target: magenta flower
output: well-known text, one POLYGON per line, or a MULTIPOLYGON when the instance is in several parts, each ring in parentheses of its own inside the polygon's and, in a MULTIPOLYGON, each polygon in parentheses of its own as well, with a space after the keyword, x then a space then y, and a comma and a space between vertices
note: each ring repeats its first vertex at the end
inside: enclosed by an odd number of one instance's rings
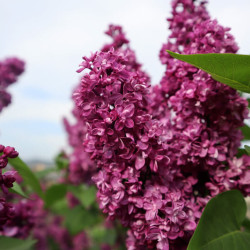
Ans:
POLYGON ((18 76, 22 74, 24 70, 24 62, 16 58, 8 58, 0 63, 0 113, 4 107, 8 106, 11 102, 11 95, 7 92, 6 91, 7 87, 17 81, 18 76))
POLYGON ((153 198, 149 203, 148 201, 144 203, 143 207, 146 211, 145 218, 147 220, 151 220, 155 219, 159 209, 162 208, 162 200, 155 198, 153 198))
POLYGON ((242 135, 239 129, 244 123, 244 119, 248 117, 247 101, 234 90, 214 80, 207 74, 185 63, 172 58, 166 53, 166 49, 185 54, 200 53, 236 53, 238 48, 228 28, 223 28, 215 20, 211 20, 205 6, 205 1, 175 0, 172 3, 172 18, 169 19, 171 35, 160 51, 160 61, 167 66, 159 86, 151 87, 147 74, 143 72, 120 26, 111 25, 106 33, 113 39, 112 43, 105 45, 102 50, 93 54, 89 57, 84 57, 78 72, 82 72, 81 80, 73 95, 79 128, 72 129, 72 134, 80 130, 79 141, 73 147, 80 149, 75 156, 82 163, 88 157, 86 170, 93 164, 95 171, 92 178, 98 189, 97 197, 101 210, 108 215, 108 219, 118 219, 129 229, 126 243, 129 250, 138 249, 185 249, 196 227, 203 209, 210 198, 220 192, 234 188, 241 190, 246 196, 250 193, 249 183, 249 155, 238 159, 236 157, 242 135), (81 159, 80 154, 85 154, 81 159))

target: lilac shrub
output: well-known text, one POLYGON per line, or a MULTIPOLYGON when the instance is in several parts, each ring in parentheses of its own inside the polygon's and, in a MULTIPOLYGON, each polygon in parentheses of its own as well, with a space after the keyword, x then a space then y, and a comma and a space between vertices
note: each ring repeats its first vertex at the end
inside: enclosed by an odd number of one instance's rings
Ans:
POLYGON ((228 28, 221 27, 217 21, 211 19, 205 7, 206 1, 174 0, 172 4, 172 18, 169 18, 171 35, 160 51, 160 60, 167 67, 159 86, 150 87, 150 80, 137 61, 134 53, 129 46, 129 42, 119 26, 111 26, 107 33, 113 38, 113 43, 104 46, 102 50, 93 54, 89 57, 84 57, 78 72, 83 72, 80 84, 73 95, 78 109, 77 120, 83 124, 84 134, 80 139, 81 150, 88 153, 90 159, 96 166, 97 174, 92 178, 98 189, 97 198, 101 209, 111 219, 119 218, 124 226, 129 228, 127 242, 127 249, 185 249, 196 227, 203 209, 210 198, 220 192, 234 188, 241 190, 245 195, 249 195, 250 187, 250 156, 244 156, 237 160, 236 156, 242 135, 239 129, 248 115, 247 101, 231 88, 213 80, 209 75, 185 63, 172 58, 167 54, 166 49, 185 54, 202 53, 236 53, 238 48, 228 28))

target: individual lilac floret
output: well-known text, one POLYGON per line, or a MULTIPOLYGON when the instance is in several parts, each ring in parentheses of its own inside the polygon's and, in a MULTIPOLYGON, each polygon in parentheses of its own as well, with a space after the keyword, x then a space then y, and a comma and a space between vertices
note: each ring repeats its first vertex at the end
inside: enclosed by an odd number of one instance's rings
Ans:
POLYGON ((0 62, 0 113, 4 107, 8 106, 11 102, 11 95, 7 92, 6 91, 7 87, 17 81, 17 77, 24 72, 24 65, 25 65, 23 61, 18 59, 19 58, 9 58, 5 60, 0 62))
POLYGON ((4 173, 2 173, 2 169, 6 167, 8 163, 8 158, 15 158, 18 156, 18 152, 14 150, 16 149, 15 148, 7 146, 8 147, 4 147, 3 145, 0 145, 0 186, 4 194, 8 194, 8 188, 14 187, 13 186, 13 181, 14 183, 16 179, 15 178, 16 171, 8 171, 4 173))

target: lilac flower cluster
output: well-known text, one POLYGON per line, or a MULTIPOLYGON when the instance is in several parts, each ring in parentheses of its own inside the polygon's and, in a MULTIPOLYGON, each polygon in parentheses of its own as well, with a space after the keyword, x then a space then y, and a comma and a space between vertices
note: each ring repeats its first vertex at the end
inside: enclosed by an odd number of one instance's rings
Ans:
POLYGON ((85 232, 81 232, 73 237, 70 234, 63 224, 63 217, 58 215, 53 214, 52 212, 44 208, 44 202, 41 198, 34 194, 32 194, 29 199, 20 198, 20 196, 14 195, 7 197, 12 200, 15 199, 17 202, 12 205, 14 209, 13 215, 9 221, 5 224, 2 231, 0 229, 0 235, 4 235, 9 237, 13 237, 25 239, 31 236, 38 241, 35 246, 35 250, 47 250, 51 249, 51 242, 57 245, 60 249, 65 250, 79 250, 88 249, 88 239, 85 232))
POLYGON ((86 134, 87 128, 85 124, 81 121, 79 111, 75 108, 72 112, 76 121, 75 124, 70 124, 67 119, 64 119, 64 125, 66 130, 68 134, 68 138, 69 144, 72 147, 73 151, 69 156, 69 170, 68 168, 69 173, 68 180, 73 184, 77 185, 81 183, 93 184, 91 179, 92 175, 96 173, 96 167, 94 163, 90 159, 86 152, 84 152, 82 142, 86 134))
MULTIPOLYGON (((236 53, 238 48, 228 28, 224 28, 218 24, 216 20, 211 20, 206 12, 203 0, 199 5, 194 5, 193 1, 179 1, 173 1, 173 18, 169 20, 172 33, 167 44, 163 45, 160 55, 161 60, 167 67, 165 74, 161 81, 161 87, 156 87, 155 101, 154 105, 159 107, 164 102, 167 111, 158 109, 155 112, 155 117, 165 122, 166 112, 172 114, 167 124, 173 136, 167 141, 171 145, 168 154, 172 161, 184 171, 191 174, 197 178, 201 175, 206 176, 206 186, 209 190, 213 185, 209 182, 219 182, 214 180, 214 173, 220 169, 223 175, 227 175, 227 168, 223 162, 236 162, 233 158, 236 154, 242 137, 239 127, 243 126, 244 119, 248 117, 247 101, 238 94, 236 90, 215 81, 207 74, 185 63, 169 57, 165 50, 170 49, 176 52, 185 54, 202 53, 236 53), (178 13, 177 8, 181 5, 183 6, 182 11, 178 13), (175 39, 174 49, 171 39, 175 39), (190 27, 190 22, 192 25, 192 30, 190 27)), ((238 181, 232 181, 231 185, 223 185, 223 177, 219 180, 224 188, 220 188, 220 192, 232 188, 238 188, 247 195, 250 186, 238 186, 238 181)), ((244 160, 238 160, 244 164, 237 164, 240 172, 247 172, 249 164, 249 157, 245 157, 244 160)), ((227 163, 233 168, 234 163, 227 163)))
POLYGON ((40 214, 37 214, 38 209, 34 209, 34 205, 38 206, 34 201, 30 201, 26 199, 20 198, 20 196, 12 193, 9 193, 8 188, 13 187, 13 183, 20 178, 16 171, 7 171, 3 173, 3 169, 7 166, 8 162, 8 158, 15 158, 18 156, 18 152, 12 147, 7 146, 7 147, 0 145, 0 154, 1 152, 0 161, 0 184, 2 192, 0 194, 0 235, 11 237, 15 237, 24 239, 28 237, 36 222, 36 221, 40 214))
POLYGON ((7 87, 17 81, 17 77, 24 72, 24 63, 23 61, 18 59, 19 58, 8 58, 0 63, 0 112, 1 112, 3 108, 9 105, 11 101, 11 95, 6 91, 7 87))
POLYGON ((16 171, 7 171, 3 173, 3 169, 7 166, 8 162, 8 158, 15 158, 18 156, 18 152, 12 147, 0 145, 0 187, 2 192, 0 194, 0 236, 5 231, 5 227, 8 223, 15 215, 15 210, 14 206, 6 201, 6 197, 5 197, 8 193, 8 188, 14 187, 13 186, 14 181, 15 183, 15 175, 16 171))
MULTIPOLYGON (((88 132, 84 142, 85 149, 95 161, 100 171, 93 179, 99 189, 98 196, 100 207, 112 218, 119 217, 126 226, 132 227, 137 235, 137 240, 141 240, 141 245, 145 247, 145 232, 149 246, 154 240, 159 240, 161 245, 165 246, 169 242, 159 232, 155 223, 156 218, 158 225, 166 223, 165 217, 173 212, 165 212, 167 206, 175 199, 180 203, 173 216, 173 221, 176 221, 175 217, 185 204, 178 189, 165 187, 164 181, 170 182, 174 177, 175 170, 170 171, 166 180, 162 179, 157 173, 168 167, 169 159, 166 155, 167 144, 162 140, 163 126, 149 114, 150 104, 150 91, 149 78, 137 65, 135 57, 131 58, 131 49, 119 47, 118 49, 112 49, 107 52, 97 52, 89 58, 85 58, 80 70, 86 68, 90 71, 82 77, 81 86, 75 93, 75 98, 83 119, 88 125, 88 132), (167 190, 170 194, 165 197, 167 190), (160 212, 162 217, 157 217, 160 212)), ((196 225, 193 221, 193 216, 187 216, 193 212, 187 205, 179 223, 189 230, 193 230, 196 225)), ((167 231, 173 234, 173 239, 183 232, 175 232, 171 225, 165 225, 167 231)))
POLYGON ((54 242, 61 250, 82 250, 89 249, 89 244, 87 236, 85 232, 83 231, 73 237, 69 233, 67 229, 63 225, 63 217, 50 214, 42 208, 40 210, 44 215, 44 217, 39 217, 41 223, 37 223, 33 231, 33 235, 36 240, 37 238, 36 250, 47 250, 51 249, 50 246, 50 242, 54 242), (46 218, 46 220, 43 219, 46 218))
MULTIPOLYGON (((77 107, 75 106, 72 112, 75 119, 75 123, 71 125, 67 119, 64 119, 64 125, 66 130, 68 134, 68 139, 69 143, 73 150, 69 157, 69 163, 70 161, 69 170, 69 181, 74 184, 86 183, 87 184, 93 184, 91 177, 95 174, 97 170, 96 165, 90 158, 88 154, 84 151, 82 143, 87 133, 87 127, 85 123, 81 118, 81 115, 77 107)), ((112 43, 104 45, 101 51, 106 52, 113 48, 121 53, 126 54, 128 62, 127 65, 127 69, 131 71, 137 71, 141 66, 135 59, 135 55, 133 50, 126 46, 129 42, 126 38, 120 26, 109 25, 110 26, 106 33, 108 35, 112 38, 112 43)), ((140 71, 140 74, 145 77, 145 79, 149 80, 149 78, 144 72, 140 71)), ((78 87, 82 84, 80 83, 74 92, 76 92, 78 87)))
POLYGON ((78 119, 84 132, 79 141, 80 149, 86 151, 97 170, 97 174, 92 178, 98 188, 97 196, 100 208, 112 219, 119 218, 124 226, 129 228, 127 242, 127 249, 185 249, 195 229, 203 209, 210 198, 220 192, 234 188, 241 190, 246 195, 250 195, 250 156, 244 156, 237 160, 236 155, 242 135, 239 129, 243 124, 244 119, 248 117, 247 101, 231 88, 215 81, 207 74, 185 63, 172 58, 166 53, 166 49, 185 54, 200 53, 236 53, 238 48, 228 28, 224 28, 218 24, 216 20, 211 20, 205 8, 205 1, 173 0, 173 17, 169 19, 171 34, 169 39, 160 52, 160 59, 167 67, 159 86, 151 88, 147 74, 143 72, 120 26, 111 26, 106 33, 113 38, 113 43, 104 46, 102 50, 93 54, 89 57, 84 57, 78 72, 84 72, 80 84, 73 95, 77 108, 78 119))

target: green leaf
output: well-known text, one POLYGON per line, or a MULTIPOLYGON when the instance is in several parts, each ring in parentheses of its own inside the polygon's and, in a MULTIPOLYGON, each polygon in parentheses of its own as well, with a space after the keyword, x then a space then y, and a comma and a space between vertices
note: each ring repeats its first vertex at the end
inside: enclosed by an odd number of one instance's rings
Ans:
POLYGON ((29 198, 27 194, 25 194, 20 185, 16 182, 15 183, 14 181, 13 186, 14 187, 10 188, 10 191, 20 195, 26 198, 29 198))
POLYGON ((65 157, 64 153, 61 153, 56 156, 55 161, 56 165, 59 170, 67 168, 69 164, 69 160, 65 157))
POLYGON ((59 200, 63 199, 65 197, 67 190, 67 186, 64 184, 56 184, 51 186, 46 190, 44 198, 46 208, 51 206, 59 200))
POLYGON ((29 239, 23 240, 16 238, 7 237, 3 236, 0 236, 0 249, 7 250, 31 250, 34 245, 35 245, 36 241, 36 240, 29 239))
POLYGON ((236 157, 238 158, 242 157, 242 156, 247 154, 246 150, 242 148, 238 148, 238 151, 236 157))
POLYGON ((55 201, 50 207, 50 211, 52 211, 54 213, 65 217, 68 212, 71 209, 68 206, 68 202, 65 196, 63 199, 55 201))
POLYGON ((51 234, 47 239, 47 242, 49 246, 49 250, 60 250, 60 247, 51 234))
POLYGON ((83 230, 87 228, 93 227, 95 225, 100 222, 100 217, 95 213, 90 213, 92 212, 85 209, 81 206, 79 205, 68 211, 68 212, 66 215, 65 225, 69 231, 72 235, 75 235, 83 230))
POLYGON ((206 206, 202 215, 199 223, 195 231, 193 236, 190 241, 187 249, 190 250, 239 250, 237 249, 246 250, 250 250, 250 234, 245 232, 241 232, 241 227, 246 215, 246 204, 244 198, 241 193, 237 190, 232 190, 220 194, 210 200, 206 206))
POLYGON ((8 158, 9 164, 15 168, 18 172, 18 174, 22 177, 25 184, 30 186, 34 192, 36 192, 42 199, 43 195, 43 192, 40 185, 39 181, 37 178, 28 166, 18 157, 13 159, 12 158, 8 158))
POLYGON ((52 167, 48 167, 50 168, 47 168, 43 170, 35 172, 36 177, 39 179, 46 178, 48 174, 49 175, 51 173, 57 172, 58 170, 59 169, 52 167))
POLYGON ((245 219, 242 224, 242 225, 244 228, 246 232, 250 233, 250 219, 246 218, 245 219))
POLYGON ((250 93, 250 55, 240 55, 227 53, 223 54, 217 54, 213 53, 209 54, 203 54, 183 55, 179 54, 169 51, 167 51, 171 56, 175 58, 188 63, 203 70, 204 71, 210 74, 212 78, 233 88, 245 92, 250 93))
POLYGON ((246 145, 244 147, 248 154, 249 156, 250 154, 250 147, 246 145))
POLYGON ((243 140, 250 140, 250 127, 249 126, 245 124, 244 126, 240 128, 244 137, 243 140))
POLYGON ((116 231, 113 227, 113 229, 108 229, 102 226, 99 226, 95 227, 89 231, 89 235, 90 235, 93 242, 101 244, 105 243, 110 245, 114 245, 115 241, 116 241, 117 235, 116 231))
POLYGON ((96 198, 96 188, 93 186, 89 186, 89 187, 85 185, 77 186, 72 186, 72 185, 68 187, 68 190, 80 201, 83 206, 87 208, 89 207, 95 202, 96 198))
POLYGON ((249 98, 247 99, 248 103, 248 108, 250 108, 250 99, 249 98))

